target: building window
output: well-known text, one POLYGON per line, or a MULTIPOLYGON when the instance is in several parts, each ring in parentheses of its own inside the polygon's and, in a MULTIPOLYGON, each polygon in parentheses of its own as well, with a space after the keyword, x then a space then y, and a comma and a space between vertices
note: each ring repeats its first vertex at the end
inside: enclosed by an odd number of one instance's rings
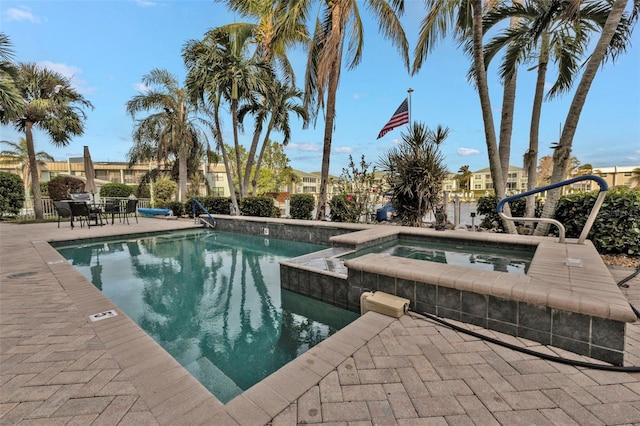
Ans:
POLYGON ((303 177, 303 183, 316 183, 316 178, 307 177, 303 177))
POLYGON ((478 180, 482 180, 482 175, 478 175, 480 174, 476 175, 475 174, 474 179, 478 180))
POLYGON ((517 173, 509 173, 508 175, 508 179, 516 180, 517 178, 517 173))
POLYGON ((482 189, 482 185, 480 184, 475 184, 474 187, 475 190, 480 190, 482 189))
POLYGON ((213 196, 218 197, 223 197, 224 195, 224 188, 220 187, 213 187, 215 188, 211 188, 212 194, 213 196))
POLYGON ((625 172, 624 175, 626 177, 631 177, 632 175, 632 173, 630 172, 625 172))
POLYGON ((314 186, 303 186, 303 193, 315 193, 316 191, 316 187, 314 186))
POLYGON ((488 189, 493 189, 493 186, 492 182, 488 182, 487 184, 486 182, 485 189, 490 190, 488 189))
POLYGON ((607 177, 607 173, 603 173, 599 176, 603 177, 607 177))

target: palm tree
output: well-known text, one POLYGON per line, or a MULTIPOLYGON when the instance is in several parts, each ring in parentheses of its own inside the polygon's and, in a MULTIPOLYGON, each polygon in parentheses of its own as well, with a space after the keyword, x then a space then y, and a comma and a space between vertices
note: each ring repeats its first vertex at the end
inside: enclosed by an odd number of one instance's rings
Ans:
POLYGON ((14 55, 9 37, 4 33, 0 31, 0 124, 6 124, 18 117, 23 106, 24 101, 15 83, 18 73, 18 69, 13 62, 14 55))
MULTIPOLYGON (((548 99, 568 91, 580 67, 579 59, 584 56, 591 33, 603 27, 609 12, 608 3, 596 2, 584 2, 579 14, 567 14, 567 8, 571 5, 551 0, 543 1, 528 1, 523 4, 504 5, 493 9, 485 15, 484 22, 486 32, 505 19, 518 19, 517 24, 511 26, 492 39, 485 47, 485 56, 487 63, 503 48, 506 52, 500 70, 501 77, 506 81, 514 76, 518 65, 537 55, 537 79, 530 126, 530 139, 529 148, 524 157, 528 178, 528 189, 535 188, 539 127, 548 61, 552 60, 558 64, 558 78, 547 94, 548 99)), ((525 216, 532 217, 535 208, 534 197, 527 197, 527 206, 525 216)), ((616 39, 624 39, 627 29, 621 28, 616 39)), ((608 55, 614 58, 618 51, 614 45, 608 55)))
MULTIPOLYGON (((291 2, 284 0, 275 1, 269 0, 223 0, 231 10, 249 18, 254 18, 258 20, 258 24, 239 24, 251 31, 251 41, 255 47, 253 55, 256 59, 266 62, 274 68, 280 70, 284 82, 288 85, 295 85, 294 71, 287 56, 288 49, 298 44, 307 43, 309 38, 305 23, 310 2, 291 2)), ((255 115, 255 125, 253 137, 245 167, 244 175, 240 180, 240 193, 243 197, 247 194, 252 171, 256 162, 255 158, 265 121, 269 120, 269 114, 274 105, 266 105, 268 93, 259 93, 257 97, 249 96, 246 105, 240 107, 238 120, 242 122, 245 115, 250 112, 255 115)), ((277 90, 283 85, 274 80, 275 88, 270 88, 271 84, 265 87, 269 93, 277 90)), ((233 32, 238 24, 221 27, 233 32)), ((272 127, 267 126, 267 136, 262 140, 267 140, 272 127)))
POLYGON ((471 178, 473 174, 470 170, 468 165, 464 165, 459 168, 458 173, 458 179, 460 183, 461 188, 467 190, 471 190, 470 186, 471 180, 471 178))
MULTIPOLYGON (((0 152, 0 164, 12 164, 17 163, 17 171, 19 171, 22 177, 25 187, 25 193, 28 197, 29 192, 28 189, 31 183, 30 174, 29 154, 28 153, 26 138, 21 138, 18 143, 11 142, 6 140, 0 141, 0 143, 7 145, 10 149, 4 150, 0 152)), ((38 174, 38 178, 40 178, 40 167, 47 161, 55 161, 53 157, 44 151, 35 152, 35 157, 37 162, 36 166, 38 174)))
MULTIPOLYGON (((305 83, 305 97, 304 104, 306 108, 313 107, 310 116, 316 118, 320 108, 324 108, 325 120, 320 190, 316 218, 321 221, 325 219, 331 148, 336 110, 336 96, 343 58, 346 52, 347 67, 351 69, 357 66, 361 60, 364 40, 364 30, 360 16, 359 3, 355 0, 333 0, 322 4, 321 16, 316 21, 307 63, 305 83), (344 52, 344 44, 348 41, 348 51, 344 52)), ((404 63, 409 69, 408 43, 398 16, 404 11, 404 0, 367 0, 365 3, 373 13, 379 24, 379 31, 397 47, 404 63)))
MULTIPOLYGON (((615 39, 619 25, 629 25, 636 21, 640 10, 640 2, 633 1, 633 10, 630 16, 625 15, 625 10, 628 0, 614 0, 598 41, 587 63, 583 74, 576 90, 565 121, 560 140, 553 154, 554 164, 551 180, 552 183, 560 182, 570 160, 570 155, 573 141, 583 106, 592 83, 599 68, 606 56, 612 42, 617 43, 618 47, 624 50, 624 42, 615 39)), ((553 216, 560 196, 560 191, 556 189, 548 192, 547 198, 542 213, 542 217, 549 218, 553 216)), ((548 231, 548 224, 541 224, 536 227, 534 235, 545 235, 548 231)))
MULTIPOLYGON (((446 35, 449 28, 453 28, 454 35, 458 41, 469 45, 468 50, 472 52, 473 66, 472 77, 479 95, 485 133, 485 139, 495 195, 499 200, 505 197, 505 177, 502 172, 502 166, 497 141, 488 87, 487 76, 482 44, 483 34, 483 0, 426 0, 428 13, 421 26, 417 45, 415 49, 415 57, 413 67, 413 74, 417 73, 426 59, 428 54, 433 48, 436 41, 446 35)), ((504 220, 504 228, 510 233, 515 233, 515 227, 512 222, 504 220)), ((508 206, 505 206, 505 213, 509 216, 508 206)))
POLYGON ((83 134, 86 115, 83 108, 93 108, 92 104, 81 95, 76 89, 72 87, 69 79, 56 72, 38 66, 34 64, 27 63, 18 65, 18 72, 15 82, 24 102, 17 118, 11 120, 17 130, 25 133, 30 171, 32 190, 34 197, 34 211, 36 219, 43 219, 43 209, 41 198, 37 162, 32 132, 34 127, 42 130, 49 135, 54 145, 59 146, 65 146, 69 143, 72 136, 78 136, 83 134))
MULTIPOLYGON (((268 143, 271 131, 275 130, 283 133, 283 143, 284 147, 290 142, 291 131, 289 123, 289 114, 294 113, 305 122, 308 116, 307 112, 301 104, 296 103, 294 99, 301 99, 303 95, 301 91, 290 85, 274 80, 272 85, 268 86, 268 91, 264 95, 261 102, 253 102, 246 105, 239 112, 240 122, 246 113, 250 112, 254 113, 255 121, 254 143, 252 143, 251 148, 258 147, 257 139, 262 131, 263 123, 268 115, 267 126, 259 154, 256 162, 251 181, 252 194, 255 194, 259 174, 263 156, 268 143)), ((244 188, 248 189, 255 151, 250 150, 246 165, 244 179, 244 188)))
POLYGON ((143 76, 141 81, 149 88, 146 92, 140 93, 127 102, 126 107, 127 112, 134 120, 139 112, 151 112, 148 116, 136 122, 133 134, 135 145, 129 153, 129 162, 156 157, 158 162, 165 162, 172 157, 178 159, 178 200, 184 203, 187 192, 188 160, 193 152, 199 152, 204 144, 204 136, 191 119, 190 115, 193 110, 185 88, 179 86, 177 78, 164 69, 153 69, 150 73, 143 76))
MULTIPOLYGON (((202 106, 216 104, 215 110, 219 110, 221 100, 226 100, 230 106, 236 156, 236 170, 241 194, 247 193, 242 187, 244 180, 239 156, 240 148, 238 133, 239 127, 238 112, 241 99, 251 97, 255 93, 264 93, 266 88, 273 80, 273 71, 267 62, 254 56, 250 57, 246 55, 247 48, 253 39, 253 26, 248 24, 232 24, 208 31, 202 41, 191 40, 183 47, 183 58, 188 69, 187 84, 192 97, 202 106)), ((224 141, 220 139, 217 144, 221 150, 224 145, 224 141)), ((222 138, 222 132, 214 131, 218 138, 222 138)), ((220 125, 219 118, 214 118, 217 122, 216 126, 220 125)))

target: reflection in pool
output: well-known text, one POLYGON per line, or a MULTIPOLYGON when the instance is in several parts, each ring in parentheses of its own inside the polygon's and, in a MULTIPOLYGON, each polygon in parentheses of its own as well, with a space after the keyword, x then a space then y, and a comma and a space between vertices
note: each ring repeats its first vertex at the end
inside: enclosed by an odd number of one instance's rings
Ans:
POLYGON ((108 241, 79 246, 58 245, 57 250, 131 318, 160 344, 220 400, 226 402, 357 318, 357 314, 281 289, 279 277, 279 261, 324 248, 317 245, 205 230, 191 230, 125 240, 108 241))

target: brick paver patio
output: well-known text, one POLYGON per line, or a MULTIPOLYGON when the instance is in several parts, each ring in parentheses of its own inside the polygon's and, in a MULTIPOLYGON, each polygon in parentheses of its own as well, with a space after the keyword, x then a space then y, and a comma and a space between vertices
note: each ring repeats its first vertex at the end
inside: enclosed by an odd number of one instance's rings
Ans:
MULTIPOLYGON (((84 425, 207 424, 213 425, 310 424, 357 425, 475 425, 556 424, 565 425, 640 424, 640 373, 610 372, 561 364, 511 350, 447 328, 412 313, 397 320, 371 312, 224 406, 48 245, 47 241, 191 227, 192 221, 169 221, 141 218, 139 224, 69 229, 67 224, 15 225, 0 223, 0 424, 84 425), (119 316, 102 321, 90 322, 88 316, 106 309, 117 309, 119 316)), ((529 349, 583 361, 594 361, 559 349, 458 323, 463 326, 529 349)), ((636 323, 627 326, 625 365, 640 366, 640 326, 636 323)), ((640 275, 627 283, 630 303, 640 307, 640 275)), ((634 271, 628 269, 611 271, 617 282, 634 271)))

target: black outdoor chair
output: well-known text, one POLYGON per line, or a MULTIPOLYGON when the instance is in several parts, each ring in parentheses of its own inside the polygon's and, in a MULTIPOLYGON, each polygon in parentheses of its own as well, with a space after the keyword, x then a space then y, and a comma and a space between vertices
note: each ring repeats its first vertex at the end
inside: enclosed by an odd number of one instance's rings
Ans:
POLYGON ((137 208, 138 200, 136 199, 129 199, 126 204, 124 214, 127 224, 129 224, 129 220, 128 218, 129 214, 133 213, 135 217, 136 221, 136 223, 138 223, 137 214, 137 208))
POLYGON ((103 206, 102 212, 104 217, 108 219, 109 214, 111 217, 111 224, 114 225, 114 219, 116 215, 121 219, 120 215, 121 213, 119 202, 115 201, 106 201, 103 206))
POLYGON ((92 214, 87 203, 83 202, 72 202, 74 201, 68 203, 71 211, 72 217, 72 221, 79 218, 81 227, 83 227, 83 222, 86 222, 88 227, 90 228, 90 219, 92 218, 92 214))
POLYGON ((72 213, 68 203, 60 201, 53 201, 56 212, 58 216, 58 228, 60 228, 60 218, 70 218, 71 228, 75 227, 74 226, 72 213))

